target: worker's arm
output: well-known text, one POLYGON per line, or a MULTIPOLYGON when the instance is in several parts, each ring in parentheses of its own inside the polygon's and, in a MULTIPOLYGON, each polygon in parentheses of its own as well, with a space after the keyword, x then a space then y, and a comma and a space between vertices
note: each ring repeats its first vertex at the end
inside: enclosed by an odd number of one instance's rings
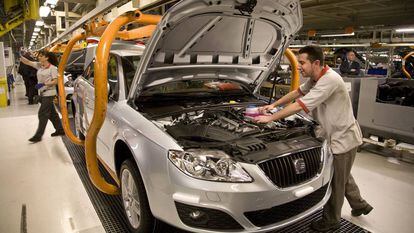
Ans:
POLYGON ((301 94, 298 90, 294 90, 285 95, 284 96, 273 103, 272 104, 263 106, 259 108, 259 112, 263 114, 272 109, 278 106, 282 106, 286 104, 291 102, 301 96, 301 94))
POLYGON ((34 62, 29 60, 23 56, 21 56, 20 59, 21 62, 27 65, 31 66, 36 69, 38 69, 37 62, 34 62))
POLYGON ((343 74, 347 74, 349 71, 348 66, 349 66, 347 61, 345 60, 343 60, 340 66, 340 73, 343 74))
POLYGON ((350 74, 357 75, 360 73, 360 64, 357 62, 353 62, 351 67, 350 74))
POLYGON ((271 115, 264 115, 255 117, 254 120, 259 123, 267 123, 272 121, 276 121, 292 115, 301 111, 302 109, 302 107, 296 102, 287 106, 281 110, 271 115))
POLYGON ((53 79, 49 81, 44 82, 46 83, 43 83, 47 86, 52 87, 50 86, 55 86, 57 83, 57 79, 53 79))

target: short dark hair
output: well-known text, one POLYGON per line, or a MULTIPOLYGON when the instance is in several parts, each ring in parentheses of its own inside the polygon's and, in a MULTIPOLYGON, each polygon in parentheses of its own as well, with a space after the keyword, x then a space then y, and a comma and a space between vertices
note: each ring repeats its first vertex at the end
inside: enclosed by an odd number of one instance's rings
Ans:
POLYGON ((38 56, 41 55, 47 57, 49 62, 50 63, 55 66, 58 66, 59 62, 55 54, 51 52, 49 52, 45 50, 42 50, 38 51, 38 56))
POLYGON ((304 47, 299 50, 299 54, 303 54, 304 53, 308 54, 308 59, 312 62, 319 60, 322 67, 324 64, 324 57, 323 52, 321 47, 313 45, 309 45, 304 47))
POLYGON ((357 53, 353 50, 349 50, 349 52, 348 50, 346 54, 348 54, 352 52, 352 54, 353 52, 355 56, 356 54, 357 53))

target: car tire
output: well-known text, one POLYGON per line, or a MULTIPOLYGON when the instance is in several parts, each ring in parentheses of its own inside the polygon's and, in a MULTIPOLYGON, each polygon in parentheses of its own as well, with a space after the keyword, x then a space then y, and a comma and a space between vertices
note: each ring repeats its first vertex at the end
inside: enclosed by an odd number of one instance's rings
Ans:
POLYGON ((142 178, 137 167, 135 163, 130 160, 126 160, 122 163, 120 173, 121 195, 125 217, 127 218, 128 225, 132 233, 142 233, 153 232, 157 224, 155 219, 152 214, 150 209, 146 192, 145 187, 143 183, 142 178))

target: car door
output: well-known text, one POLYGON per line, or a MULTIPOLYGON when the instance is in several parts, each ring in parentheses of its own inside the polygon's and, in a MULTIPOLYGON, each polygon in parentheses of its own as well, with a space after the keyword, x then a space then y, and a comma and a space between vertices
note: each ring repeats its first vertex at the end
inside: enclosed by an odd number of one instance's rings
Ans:
MULTIPOLYGON (((106 117, 97 138, 97 153, 108 165, 112 164, 109 156, 112 139, 116 132, 116 129, 113 118, 113 109, 119 98, 119 67, 118 56, 111 54, 108 61, 108 70, 107 74, 108 82, 108 101, 106 117)), ((94 60, 87 67, 81 79, 77 81, 77 93, 79 105, 79 115, 81 120, 82 130, 86 133, 90 125, 94 112, 95 93, 94 84, 94 60)))
POLYGON ((104 160, 106 164, 113 168, 113 156, 111 156, 111 149, 113 141, 117 133, 117 127, 116 112, 115 110, 117 105, 120 98, 120 90, 121 86, 120 73, 120 58, 116 55, 112 54, 109 56, 108 65, 107 78, 109 87, 108 92, 108 102, 106 115, 105 120, 100 131, 98 135, 97 144, 97 151, 100 157, 104 160))
MULTIPOLYGON (((89 127, 89 123, 92 117, 90 109, 93 109, 93 101, 92 103, 94 93, 93 92, 93 80, 94 74, 93 70, 94 66, 93 60, 86 68, 82 75, 75 81, 74 86, 74 98, 77 111, 76 112, 76 116, 77 124, 80 128, 79 129, 85 134, 89 127)), ((93 110, 92 113, 93 115, 93 110)))

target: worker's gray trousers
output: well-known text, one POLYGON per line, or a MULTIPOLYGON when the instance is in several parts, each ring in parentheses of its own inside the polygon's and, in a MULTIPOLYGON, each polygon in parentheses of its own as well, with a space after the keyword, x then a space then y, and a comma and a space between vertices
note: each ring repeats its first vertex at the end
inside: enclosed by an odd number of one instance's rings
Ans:
POLYGON ((53 104, 54 96, 45 96, 41 97, 41 105, 38 112, 38 116, 39 122, 37 130, 35 134, 36 137, 41 137, 44 133, 48 120, 50 120, 52 123, 56 131, 63 131, 62 125, 59 117, 53 104))
POLYGON ((350 172, 356 155, 357 148, 355 148, 345 153, 339 154, 334 154, 334 158, 333 162, 334 172, 331 184, 332 189, 332 193, 328 201, 325 205, 323 209, 323 219, 329 223, 336 223, 340 221, 341 217, 341 211, 344 200, 344 196, 346 197, 352 209, 362 209, 367 206, 367 202, 361 197, 359 189, 352 176, 350 172))

